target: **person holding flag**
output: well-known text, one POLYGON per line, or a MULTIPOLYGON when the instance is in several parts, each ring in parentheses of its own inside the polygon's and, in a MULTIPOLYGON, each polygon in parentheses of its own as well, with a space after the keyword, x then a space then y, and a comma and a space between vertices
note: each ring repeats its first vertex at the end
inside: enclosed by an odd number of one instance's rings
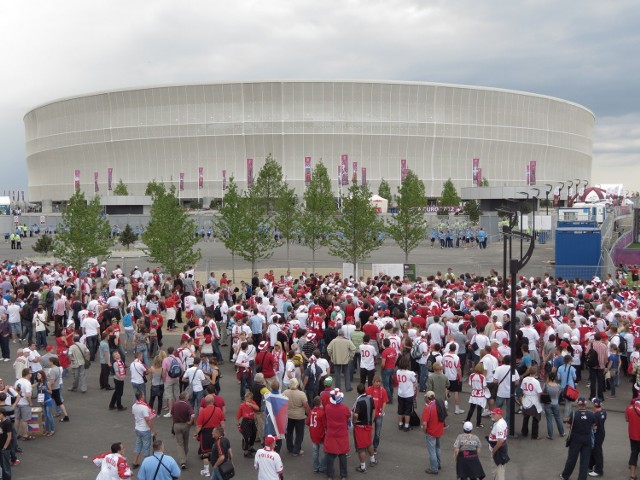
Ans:
POLYGON ((285 437, 288 420, 288 407, 289 399, 279 391, 280 387, 278 381, 274 380, 271 384, 271 391, 263 396, 263 400, 265 403, 265 411, 266 415, 265 419, 264 436, 271 435, 276 438, 274 450, 279 453, 282 445, 282 441, 285 437))

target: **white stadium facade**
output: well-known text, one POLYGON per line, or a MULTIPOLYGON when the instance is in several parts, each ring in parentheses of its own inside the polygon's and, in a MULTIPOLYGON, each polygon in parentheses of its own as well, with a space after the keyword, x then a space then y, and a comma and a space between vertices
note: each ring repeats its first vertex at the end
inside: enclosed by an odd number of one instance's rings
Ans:
POLYGON ((28 174, 28 195, 30 202, 60 202, 68 199, 76 186, 90 194, 109 195, 109 182, 113 187, 121 178, 128 187, 130 195, 142 195, 150 179, 176 184, 183 199, 222 197, 224 181, 233 175, 241 188, 245 188, 252 169, 254 179, 270 152, 282 165, 286 179, 301 195, 305 186, 306 174, 320 159, 327 166, 338 194, 338 176, 342 164, 347 166, 343 181, 351 180, 355 170, 359 183, 366 168, 366 179, 374 192, 382 178, 388 180, 394 192, 406 168, 412 170, 425 182, 428 196, 437 198, 444 182, 450 177, 458 188, 473 186, 476 171, 493 186, 555 183, 577 178, 591 180, 594 113, 577 104, 543 95, 492 88, 430 83, 363 81, 251 81, 243 82, 164 86, 98 92, 53 101, 30 110, 24 117, 28 174))

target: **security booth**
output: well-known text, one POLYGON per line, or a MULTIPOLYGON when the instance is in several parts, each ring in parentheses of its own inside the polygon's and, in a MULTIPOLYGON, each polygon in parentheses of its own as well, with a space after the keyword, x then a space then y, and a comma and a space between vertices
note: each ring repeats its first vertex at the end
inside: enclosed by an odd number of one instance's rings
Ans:
POLYGON ((601 230, 597 225, 597 221, 558 221, 556 230, 555 249, 555 277, 591 279, 595 276, 600 276, 601 240, 601 230))

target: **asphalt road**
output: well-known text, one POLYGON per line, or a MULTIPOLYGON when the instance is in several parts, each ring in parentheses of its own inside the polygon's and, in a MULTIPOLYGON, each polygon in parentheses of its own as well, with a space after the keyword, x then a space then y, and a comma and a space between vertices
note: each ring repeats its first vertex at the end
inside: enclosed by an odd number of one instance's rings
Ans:
MULTIPOLYGON (((63 395, 71 418, 70 423, 57 423, 55 436, 20 443, 24 451, 20 456, 21 464, 14 468, 14 478, 29 480, 47 478, 51 479, 82 480, 93 479, 99 471, 90 460, 96 454, 106 452, 112 442, 123 441, 130 464, 135 437, 132 416, 130 410, 133 401, 131 385, 125 384, 125 398, 128 410, 124 412, 111 411, 107 408, 111 393, 100 390, 98 384, 99 365, 93 365, 87 373, 89 388, 86 394, 64 391, 63 395)), ((407 433, 398 431, 394 406, 388 406, 379 453, 380 465, 368 469, 367 479, 412 478, 425 477, 424 470, 429 466, 423 434, 418 429, 407 433)), ((507 469, 507 478, 513 480, 545 478, 556 478, 564 465, 567 450, 564 446, 564 439, 534 441, 527 439, 509 440, 511 461, 507 469)), ((629 448, 626 425, 622 412, 631 395, 629 383, 623 382, 618 399, 606 401, 605 406, 609 411, 605 446, 605 478, 621 479, 628 478, 627 464, 629 448)), ((227 403, 228 433, 236 459, 236 479, 258 478, 250 460, 242 457, 241 440, 234 422, 236 409, 239 403, 239 390, 231 365, 223 365, 222 394, 227 403)), ((456 436, 461 433, 464 416, 451 413, 448 419, 449 426, 442 440, 442 471, 438 478, 455 479, 452 445, 456 436)), ((324 477, 312 474, 311 445, 306 431, 303 446, 306 455, 294 457, 283 451, 282 456, 285 467, 285 477, 289 479, 324 477)), ((165 440, 166 454, 175 455, 176 449, 170 430, 171 419, 157 418, 155 422, 161 439, 165 440)), ((197 447, 194 439, 189 453, 188 466, 181 478, 199 479, 200 463, 197 457, 197 447)), ((484 440, 481 461, 490 479, 491 460, 484 440)), ((4 380, 13 379, 11 364, 2 362, 0 372, 4 380)), ((355 472, 357 461, 355 455, 348 459, 349 476, 355 478, 363 474, 355 472)), ((485 418, 485 428, 476 432, 483 440, 490 430, 490 420, 485 418)), ((165 348, 178 342, 178 335, 166 335, 165 348)), ((350 407, 355 400, 355 390, 346 394, 345 403, 350 407)), ((467 385, 462 396, 462 405, 467 406, 468 390, 467 385)), ((547 435, 544 417, 541 424, 541 435, 547 435)), ((519 431, 522 419, 518 414, 516 422, 519 431)), ((423 407, 423 400, 419 397, 419 409, 423 407)), ((581 385, 580 390, 586 392, 586 387, 581 385)), ((12 343, 12 356, 16 349, 12 343)), ((577 471, 572 478, 577 478, 577 471)))

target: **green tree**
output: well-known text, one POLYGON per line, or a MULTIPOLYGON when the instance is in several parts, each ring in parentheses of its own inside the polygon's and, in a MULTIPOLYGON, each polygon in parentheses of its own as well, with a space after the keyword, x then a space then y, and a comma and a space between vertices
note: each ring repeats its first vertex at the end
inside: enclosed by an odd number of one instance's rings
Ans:
POLYGON ((489 182, 487 178, 485 177, 483 177, 480 184, 481 187, 487 187, 489 186, 489 182))
POLYGON ((426 236, 428 227, 424 214, 424 208, 426 204, 425 197, 425 187, 423 182, 419 179, 415 173, 409 171, 404 181, 398 188, 398 194, 395 198, 397 205, 397 213, 393 215, 387 223, 386 231, 390 235, 405 254, 405 263, 408 263, 408 257, 410 252, 419 246, 426 236))
POLYGON ((266 159, 265 163, 258 173, 254 186, 250 189, 252 198, 265 205, 267 212, 270 216, 274 215, 276 207, 277 200, 282 190, 284 183, 282 169, 281 165, 269 154, 266 159))
POLYGON ((312 250, 312 264, 315 270, 316 253, 320 247, 326 245, 326 240, 331 234, 333 226, 333 218, 337 212, 337 205, 332 191, 330 179, 325 165, 321 162, 315 165, 310 183, 306 189, 304 195, 304 212, 300 220, 304 244, 312 250))
POLYGON ((124 183, 122 179, 119 179, 119 181, 116 185, 113 190, 113 194, 116 196, 128 196, 129 194, 127 185, 124 183))
POLYGON ((142 240, 146 246, 145 252, 151 257, 152 261, 158 263, 164 267, 167 272, 176 275, 193 265, 201 258, 201 251, 194 248, 199 239, 193 234, 197 226, 181 206, 175 194, 175 187, 171 186, 168 190, 163 186, 152 191, 153 202, 151 209, 151 217, 146 229, 142 236, 142 240))
POLYGON ((443 185, 443 187, 439 201, 439 206, 459 206, 461 200, 453 183, 450 177, 443 185))
POLYGON ((470 221, 474 224, 477 224, 479 220, 482 213, 479 202, 475 200, 471 200, 466 202, 463 209, 463 213, 468 216, 470 221))
POLYGON ((54 242, 51 236, 47 234, 43 234, 35 243, 32 248, 35 252, 40 253, 46 255, 54 249, 54 242))
POLYGON ((133 244, 137 239, 137 237, 129 224, 126 224, 125 228, 122 232, 119 237, 119 242, 129 250, 131 244, 133 244))
POLYGON ((389 183, 383 178, 380 183, 378 190, 378 195, 383 198, 384 198, 389 201, 391 201, 392 197, 391 189, 389 183))
POLYGON ((111 229, 107 218, 102 215, 102 208, 100 204, 100 197, 96 195, 90 202, 86 201, 85 194, 78 189, 71 197, 65 210, 62 215, 62 219, 54 243, 54 255, 64 262, 70 265, 78 272, 84 268, 91 257, 108 257, 113 243, 110 234, 111 229))
POLYGON ((214 227, 222 240, 225 247, 231 254, 232 266, 232 278, 235 283, 235 257, 240 252, 241 238, 246 234, 244 222, 245 216, 243 209, 243 199, 232 176, 229 181, 219 213, 219 217, 215 220, 214 227))
POLYGON ((335 218, 333 231, 337 232, 329 238, 329 253, 354 265, 354 277, 358 278, 358 264, 367 258, 370 254, 381 246, 379 238, 380 233, 384 231, 384 224, 376 212, 375 208, 371 203, 371 194, 368 186, 359 185, 353 181, 348 190, 347 195, 342 197, 342 213, 335 218))
POLYGON ((286 248, 287 268, 290 269, 290 245, 292 240, 298 236, 298 231, 300 227, 300 221, 299 200, 294 188, 290 187, 284 183, 276 201, 276 209, 275 226, 280 233, 281 237, 285 240, 286 248))
POLYGON ((162 194, 166 192, 166 188, 164 184, 156 182, 156 180, 154 179, 147 184, 145 191, 145 195, 153 197, 162 194))

